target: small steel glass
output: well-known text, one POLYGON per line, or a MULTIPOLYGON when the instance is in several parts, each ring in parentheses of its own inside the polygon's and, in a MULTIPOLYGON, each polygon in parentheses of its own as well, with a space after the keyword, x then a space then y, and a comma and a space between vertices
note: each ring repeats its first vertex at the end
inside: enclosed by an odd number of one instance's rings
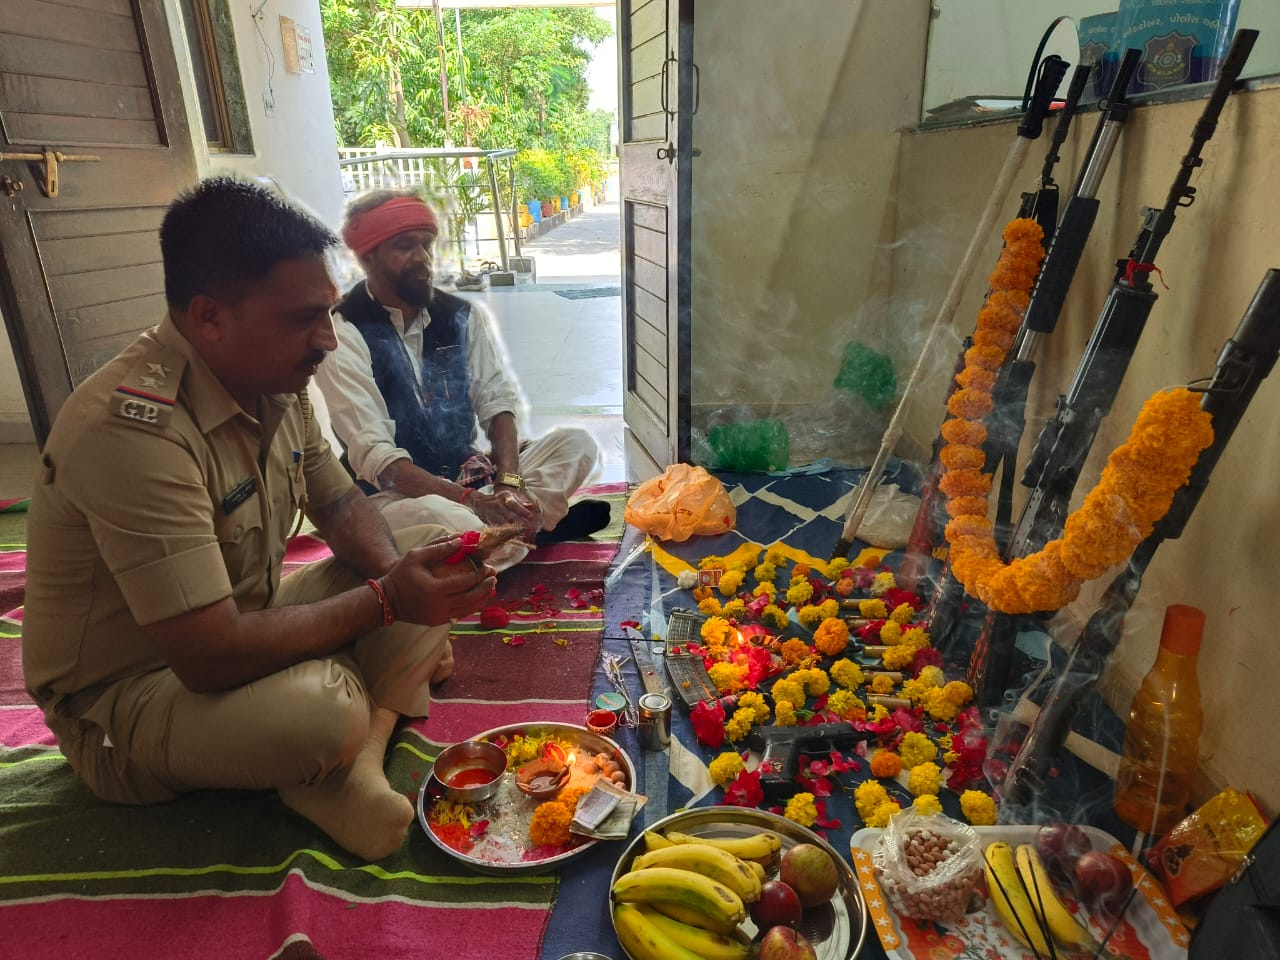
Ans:
POLYGON ((661 750, 666 748, 670 741, 671 710, 672 706, 670 698, 660 693, 648 693, 641 696, 638 701, 638 714, 637 737, 641 746, 648 750, 661 750))

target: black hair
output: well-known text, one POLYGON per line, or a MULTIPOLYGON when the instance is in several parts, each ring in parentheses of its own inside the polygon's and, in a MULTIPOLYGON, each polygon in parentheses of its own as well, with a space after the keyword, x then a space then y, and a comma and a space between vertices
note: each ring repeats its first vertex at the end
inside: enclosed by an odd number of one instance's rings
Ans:
POLYGON ((183 309, 198 295, 236 296, 243 288, 265 279, 279 261, 321 255, 339 242, 337 236, 314 217, 262 187, 229 177, 212 177, 180 195, 169 207, 160 226, 160 243, 164 267, 166 299, 172 308, 183 309))

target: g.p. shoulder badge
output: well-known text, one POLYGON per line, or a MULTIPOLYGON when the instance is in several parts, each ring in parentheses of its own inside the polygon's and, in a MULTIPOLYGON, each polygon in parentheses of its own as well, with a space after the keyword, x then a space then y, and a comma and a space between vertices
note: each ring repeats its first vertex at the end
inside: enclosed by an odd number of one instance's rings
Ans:
POLYGON ((181 380, 184 359, 166 352, 145 356, 115 389, 111 401, 114 412, 119 416, 145 425, 161 427, 166 425, 172 412, 181 380))

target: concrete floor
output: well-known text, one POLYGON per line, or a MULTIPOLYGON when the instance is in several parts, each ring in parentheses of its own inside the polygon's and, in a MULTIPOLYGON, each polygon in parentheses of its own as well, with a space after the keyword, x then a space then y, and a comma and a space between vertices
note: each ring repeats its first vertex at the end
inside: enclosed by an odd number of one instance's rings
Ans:
POLYGON ((522 253, 535 259, 537 283, 492 288, 483 293, 463 294, 481 299, 492 311, 503 335, 511 362, 529 402, 530 432, 538 434, 556 425, 579 425, 594 434, 601 448, 601 470, 595 482, 616 482, 628 479, 623 449, 621 299, 617 292, 621 280, 617 202, 592 207, 522 249, 522 253), (568 299, 555 291, 608 290, 613 295, 568 299))
MULTIPOLYGON (((505 340, 512 366, 529 401, 529 431, 535 435, 557 425, 579 425, 594 434, 601 448, 601 470, 593 482, 617 482, 627 479, 622 422, 622 355, 620 297, 616 295, 569 300, 554 291, 617 286, 621 283, 617 202, 593 207, 523 248, 522 254, 535 258, 537 283, 462 294, 482 300, 493 312, 505 340)), ((0 443, 0 499, 22 498, 31 494, 39 466, 38 451, 34 443, 0 443)))

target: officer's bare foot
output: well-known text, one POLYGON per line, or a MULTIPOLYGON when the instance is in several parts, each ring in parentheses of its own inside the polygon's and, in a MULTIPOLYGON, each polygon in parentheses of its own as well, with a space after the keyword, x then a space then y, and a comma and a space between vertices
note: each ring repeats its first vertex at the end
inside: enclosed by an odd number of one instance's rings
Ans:
POLYGON ((396 852, 403 843, 414 817, 413 805, 407 798, 392 789, 384 776, 369 776, 352 768, 345 777, 332 778, 319 784, 281 788, 279 792, 285 804, 318 826, 344 849, 366 861, 380 860, 396 852))
POLYGON ((396 852, 402 845, 415 815, 412 802, 390 787, 383 768, 385 753, 399 715, 393 711, 375 706, 372 713, 368 738, 349 769, 337 772, 319 783, 282 787, 278 791, 285 804, 318 826, 344 849, 370 862, 382 859, 396 852))

